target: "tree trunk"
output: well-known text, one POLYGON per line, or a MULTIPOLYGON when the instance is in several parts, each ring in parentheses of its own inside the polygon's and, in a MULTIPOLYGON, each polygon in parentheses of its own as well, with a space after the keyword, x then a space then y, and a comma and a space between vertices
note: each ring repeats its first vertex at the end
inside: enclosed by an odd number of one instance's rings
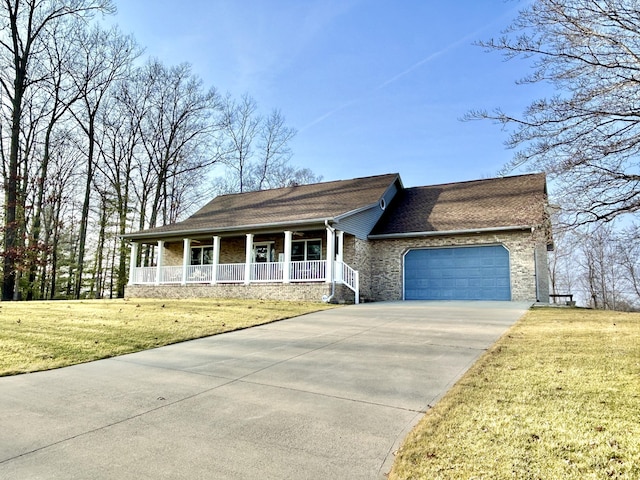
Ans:
POLYGON ((104 256, 103 252, 105 244, 107 217, 107 202, 103 195, 101 202, 100 223, 98 241, 96 253, 94 279, 95 277, 95 299, 102 299, 104 278, 103 264, 104 256))
POLYGON ((14 97, 12 103, 12 119, 10 149, 8 175, 5 179, 5 210, 4 243, 3 248, 4 252, 3 271, 2 301, 14 300, 16 281, 16 255, 18 226, 17 221, 17 204, 19 183, 18 174, 18 161, 20 134, 20 122, 22 114, 22 102, 26 73, 23 68, 17 68, 14 84, 14 97))
POLYGON ((54 111, 45 135, 43 156, 40 169, 40 177, 38 180, 38 188, 31 234, 29 241, 29 249, 34 256, 28 267, 28 287, 26 299, 31 301, 34 297, 35 284, 37 273, 37 261, 35 261, 35 254, 38 244, 41 230, 42 212, 44 201, 44 192, 46 181, 48 174, 48 168, 50 157, 50 143, 51 135, 55 122, 56 116, 54 111))
POLYGON ((88 138, 87 174, 85 186, 85 194, 82 208, 78 244, 78 263, 76 273, 75 286, 73 294, 75 299, 79 299, 81 295, 82 285, 82 279, 84 267, 84 256, 86 245, 89 212, 91 196, 91 187, 93 179, 94 153, 94 139, 95 135, 94 124, 95 120, 92 114, 89 119, 88 138))

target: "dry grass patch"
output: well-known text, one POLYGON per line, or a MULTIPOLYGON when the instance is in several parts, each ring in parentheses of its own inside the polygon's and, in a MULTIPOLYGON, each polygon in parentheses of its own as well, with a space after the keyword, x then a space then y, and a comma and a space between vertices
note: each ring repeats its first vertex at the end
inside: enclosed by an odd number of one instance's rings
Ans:
POLYGON ((0 375, 9 375, 50 369, 133 352, 187 340, 235 330, 295 316, 331 307, 327 304, 277 301, 196 299, 182 300, 129 299, 124 300, 68 301, 42 302, 4 302, 0 304, 0 375))
POLYGON ((454 387, 423 419, 406 440, 399 453, 389 479, 405 479, 640 479, 640 314, 549 308, 532 310, 505 335, 454 387))

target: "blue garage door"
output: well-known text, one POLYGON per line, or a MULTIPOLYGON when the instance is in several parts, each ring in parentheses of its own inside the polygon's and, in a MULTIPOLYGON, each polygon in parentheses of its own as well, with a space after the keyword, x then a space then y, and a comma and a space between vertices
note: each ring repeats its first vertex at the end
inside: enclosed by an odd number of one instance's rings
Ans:
POLYGON ((509 252, 502 246, 476 246, 470 247, 426 249, 411 250, 405 255, 404 270, 405 300, 511 300, 510 283, 509 252))

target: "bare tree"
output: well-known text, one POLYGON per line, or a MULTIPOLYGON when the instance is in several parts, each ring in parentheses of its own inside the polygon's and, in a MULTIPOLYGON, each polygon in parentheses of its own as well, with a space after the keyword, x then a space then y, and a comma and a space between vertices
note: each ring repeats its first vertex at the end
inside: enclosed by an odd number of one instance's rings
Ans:
POLYGON ((551 293, 557 295, 564 295, 573 293, 577 283, 579 272, 576 267, 578 260, 576 253, 579 249, 579 245, 576 241, 575 236, 571 231, 563 230, 554 234, 554 249, 548 255, 548 264, 551 293))
POLYGON ((146 94, 147 86, 141 83, 139 76, 135 75, 118 83, 113 90, 109 103, 103 111, 100 118, 101 138, 99 142, 100 158, 95 166, 109 187, 117 218, 117 232, 120 236, 118 242, 118 266, 116 270, 117 280, 115 289, 117 297, 123 297, 127 276, 127 242, 121 237, 127 232, 127 216, 133 216, 133 206, 132 191, 136 177, 136 156, 143 154, 141 147, 141 127, 149 100, 146 94))
POLYGON ((133 38, 91 22, 94 13, 115 11, 112 0, 0 0, 0 152, 4 197, 0 200, 3 210, 3 299, 71 297, 78 298, 88 287, 96 297, 108 291, 123 297, 127 272, 127 244, 119 237, 132 227, 147 228, 176 221, 203 202, 208 185, 201 178, 225 158, 228 172, 233 172, 233 191, 275 187, 318 180, 309 169, 292 168, 290 142, 296 132, 286 125, 280 112, 275 110, 267 117, 258 116, 255 101, 246 95, 236 102, 229 97, 223 102, 214 88, 206 89, 187 63, 169 68, 155 59, 133 70, 133 60, 141 53, 133 38))
POLYGON ((498 109, 490 113, 486 111, 471 111, 466 119, 488 118, 512 129, 506 146, 518 150, 507 171, 520 167, 544 170, 560 182, 557 191, 567 198, 566 209, 572 225, 610 221, 624 214, 640 211, 640 177, 637 160, 640 153, 640 111, 637 107, 637 93, 640 87, 640 4, 635 0, 536 0, 524 8, 502 37, 478 43, 483 47, 503 53, 507 59, 519 58, 530 59, 533 67, 532 73, 521 79, 520 83, 549 83, 557 92, 553 97, 534 100, 519 117, 498 109))
POLYGON ((0 4, 0 42, 2 69, 1 67, 0 83, 3 93, 2 98, 7 100, 4 106, 10 113, 11 124, 8 156, 4 158, 7 166, 4 181, 5 198, 3 283, 2 288, 2 300, 9 300, 14 298, 16 282, 16 254, 15 250, 18 240, 17 200, 20 194, 19 169, 20 134, 26 92, 29 87, 40 82, 42 78, 32 73, 39 71, 37 65, 40 60, 46 30, 65 17, 73 17, 86 18, 96 11, 109 12, 114 10, 111 0, 3 0, 0 4))
POLYGON ((79 48, 73 75, 76 87, 80 94, 80 100, 71 111, 79 126, 86 136, 87 157, 86 162, 86 177, 83 202, 79 230, 78 263, 74 292, 74 298, 80 298, 81 293, 91 193, 96 160, 96 123, 104 100, 113 84, 128 74, 134 60, 140 53, 132 37, 123 35, 116 27, 104 31, 100 26, 96 25, 90 30, 79 29, 77 41, 79 48))
POLYGON ((251 174, 250 162, 253 155, 254 143, 260 128, 261 118, 256 115, 257 105, 254 99, 245 93, 237 103, 228 94, 223 104, 222 125, 225 138, 224 147, 225 152, 224 162, 231 173, 228 177, 233 184, 230 188, 237 192, 252 191, 252 187, 246 188, 251 174))
POLYGON ((141 138, 145 153, 144 157, 139 157, 137 168, 142 180, 136 189, 140 210, 140 228, 151 227, 169 222, 172 211, 180 206, 170 204, 179 196, 174 196, 172 190, 177 185, 187 188, 181 181, 190 172, 201 171, 215 164, 221 159, 215 143, 216 135, 219 128, 216 118, 220 108, 220 99, 215 89, 204 90, 200 79, 191 73, 191 65, 185 64, 169 68, 152 59, 139 73, 148 84, 149 99, 141 130, 141 138))
POLYGON ((34 188, 35 194, 33 218, 28 237, 28 250, 31 254, 26 267, 28 278, 26 300, 32 300, 37 290, 36 283, 37 269, 47 252, 47 244, 40 244, 41 228, 46 198, 45 194, 49 180, 49 168, 54 130, 62 120, 71 106, 79 97, 79 92, 70 85, 69 68, 71 67, 73 52, 73 43, 69 41, 73 29, 78 26, 74 21, 60 21, 54 25, 49 33, 48 39, 43 52, 47 62, 47 66, 50 73, 38 90, 37 96, 42 99, 43 106, 46 110, 46 124, 44 128, 38 171, 35 175, 34 188))
POLYGON ((256 190, 262 190, 266 188, 272 188, 276 186, 281 186, 278 178, 277 173, 282 171, 287 165, 292 155, 290 143, 296 133, 293 128, 286 126, 284 117, 279 110, 274 110, 271 114, 262 121, 261 127, 259 133, 258 151, 254 171, 254 181, 256 190))
POLYGON ((576 264, 586 295, 586 304, 594 308, 613 310, 629 310, 639 304, 640 298, 634 290, 629 275, 629 267, 638 267, 637 258, 628 258, 627 254, 633 255, 635 249, 629 247, 624 238, 616 232, 615 225, 606 224, 589 229, 575 232, 578 246, 576 260, 576 264))
MULTIPOLYGON (((40 298, 56 299, 61 270, 61 260, 64 256, 62 246, 65 235, 74 230, 75 220, 74 208, 75 192, 75 183, 80 180, 76 174, 77 166, 82 160, 83 153, 75 147, 75 140, 72 133, 63 129, 58 129, 52 139, 50 174, 48 179, 45 206, 43 210, 45 231, 44 254, 41 261, 42 269, 40 281, 40 298)), ((67 279, 72 280, 70 268, 67 272, 67 279)), ((68 250, 75 251, 74 245, 68 245, 68 250)))
POLYGON ((285 118, 279 110, 274 110, 266 117, 259 115, 257 104, 253 98, 246 94, 237 102, 228 95, 225 99, 222 117, 222 127, 225 172, 214 180, 214 192, 220 194, 246 192, 315 182, 321 180, 309 168, 296 168, 289 163, 292 155, 290 144, 296 133, 295 129, 286 125, 285 118))
POLYGON ((621 233, 617 247, 620 261, 628 287, 628 291, 635 296, 636 304, 640 305, 640 244, 638 241, 639 236, 638 227, 633 226, 626 229, 621 233))

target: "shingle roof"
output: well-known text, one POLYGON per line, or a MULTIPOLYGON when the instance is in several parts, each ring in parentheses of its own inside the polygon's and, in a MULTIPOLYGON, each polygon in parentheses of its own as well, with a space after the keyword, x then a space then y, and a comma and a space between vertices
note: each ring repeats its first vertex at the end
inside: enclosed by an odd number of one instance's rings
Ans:
POLYGON ((132 238, 154 237, 160 234, 172 234, 206 231, 225 231, 260 226, 305 223, 314 221, 322 222, 377 203, 389 187, 399 178, 397 173, 376 176, 296 186, 237 194, 222 195, 215 198, 194 214, 184 221, 127 235, 132 238))
POLYGON ((523 226, 537 226, 544 222, 544 209, 546 202, 546 181, 544 173, 525 175, 403 189, 395 198, 371 233, 371 235, 387 235, 422 232, 438 232, 461 231, 523 226))

